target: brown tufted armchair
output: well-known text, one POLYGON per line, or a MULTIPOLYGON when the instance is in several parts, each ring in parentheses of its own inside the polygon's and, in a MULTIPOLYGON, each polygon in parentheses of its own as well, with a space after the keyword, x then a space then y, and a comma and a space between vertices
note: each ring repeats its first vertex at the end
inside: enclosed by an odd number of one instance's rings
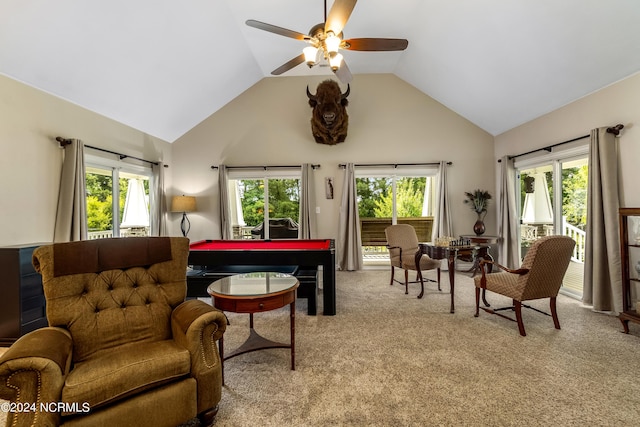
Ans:
POLYGON ((134 237, 63 243, 40 247, 34 251, 33 264, 42 275, 49 326, 29 333, 14 343, 0 359, 0 398, 28 407, 28 411, 8 414, 6 426, 176 426, 198 416, 202 425, 211 425, 221 397, 221 365, 216 343, 227 327, 224 314, 198 299, 186 301, 186 270, 189 247, 187 238, 149 237, 134 237))
POLYGON ((521 312, 522 306, 547 314, 541 311, 524 304, 521 302, 538 299, 550 298, 550 308, 555 328, 560 329, 556 308, 556 299, 571 258, 576 242, 568 236, 545 236, 535 241, 528 251, 519 269, 509 269, 493 261, 481 260, 480 264, 482 275, 474 278, 476 289, 476 308, 475 317, 478 317, 480 308, 489 313, 517 322, 520 335, 526 336, 521 312), (512 298, 514 306, 494 309, 479 306, 480 289, 491 291, 512 298), (505 271, 487 274, 484 267, 488 264, 492 264, 505 271), (516 320, 497 312, 503 310, 511 310, 515 312, 516 320))

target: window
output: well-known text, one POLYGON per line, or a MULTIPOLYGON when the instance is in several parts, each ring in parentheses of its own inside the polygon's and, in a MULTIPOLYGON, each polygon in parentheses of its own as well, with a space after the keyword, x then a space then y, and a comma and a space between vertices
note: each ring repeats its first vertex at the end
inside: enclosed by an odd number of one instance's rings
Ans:
POLYGON ((363 249, 364 262, 369 264, 388 259, 384 229, 391 224, 406 223, 414 227, 420 241, 430 241, 433 222, 433 209, 435 201, 434 186, 438 167, 430 168, 371 168, 365 167, 356 171, 356 182, 358 197, 358 203, 363 249))
POLYGON ((560 151, 516 162, 515 166, 517 171, 520 184, 520 236, 521 256, 524 257, 532 242, 545 235, 557 234, 572 237, 576 242, 573 256, 563 282, 562 293, 581 298, 583 289, 584 252, 586 239, 586 218, 588 167, 588 146, 584 144, 576 148, 560 151))
POLYGON ((92 155, 85 155, 85 169, 88 239, 95 239, 113 237, 144 236, 149 235, 149 217, 150 207, 149 192, 152 176, 152 171, 150 167, 140 166, 92 155))
POLYGON ((300 170, 296 168, 289 170, 253 170, 239 169, 229 171, 228 190, 231 207, 231 217, 234 239, 262 239, 297 238, 300 202, 300 170), (263 226, 270 223, 272 227, 263 226))

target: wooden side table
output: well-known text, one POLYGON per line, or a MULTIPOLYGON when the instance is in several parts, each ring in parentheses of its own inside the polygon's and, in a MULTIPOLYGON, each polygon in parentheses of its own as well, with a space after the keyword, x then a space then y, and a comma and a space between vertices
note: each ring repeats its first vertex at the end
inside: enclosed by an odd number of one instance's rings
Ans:
MULTIPOLYGON (((431 243, 419 243, 419 247, 415 256, 415 262, 418 266, 420 259, 424 253, 431 258, 437 260, 446 259, 448 263, 448 269, 451 294, 451 299, 450 314, 455 312, 454 294, 455 290, 455 273, 456 259, 460 258, 471 257, 475 259, 479 264, 479 258, 484 257, 487 253, 486 251, 488 246, 484 244, 457 246, 437 246, 431 243)), ((486 300, 484 290, 483 291, 483 302, 487 307, 489 305, 486 300)), ((422 279, 422 272, 418 268, 418 275, 422 279)))
POLYGON ((224 356, 224 336, 219 340, 222 374, 222 381, 224 386, 224 361, 246 353, 264 349, 277 348, 290 348, 291 354, 291 370, 295 370, 295 312, 296 290, 300 284, 294 276, 288 274, 272 272, 255 272, 224 277, 212 283, 207 290, 212 297, 214 307, 224 311, 239 313, 248 313, 250 317, 250 335, 244 343, 228 355, 224 356), (290 344, 276 342, 265 338, 254 330, 253 314, 273 310, 283 307, 288 304, 290 308, 290 344))
POLYGON ((478 250, 472 258, 473 264, 467 272, 471 272, 471 277, 474 277, 480 269, 479 263, 482 258, 489 261, 493 261, 494 259, 490 252, 491 244, 495 244, 498 240, 498 236, 480 235, 461 235, 460 238, 478 244, 478 250))

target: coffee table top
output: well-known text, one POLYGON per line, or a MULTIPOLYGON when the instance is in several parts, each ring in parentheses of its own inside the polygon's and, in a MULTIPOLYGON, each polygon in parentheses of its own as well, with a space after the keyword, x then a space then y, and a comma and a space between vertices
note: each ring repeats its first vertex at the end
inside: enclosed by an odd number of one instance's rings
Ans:
POLYGON ((298 283, 296 277, 288 274, 275 272, 253 272, 249 273, 228 276, 221 279, 217 280, 208 286, 207 290, 210 295, 215 295, 240 297, 263 296, 277 293, 289 290, 296 287, 298 283))

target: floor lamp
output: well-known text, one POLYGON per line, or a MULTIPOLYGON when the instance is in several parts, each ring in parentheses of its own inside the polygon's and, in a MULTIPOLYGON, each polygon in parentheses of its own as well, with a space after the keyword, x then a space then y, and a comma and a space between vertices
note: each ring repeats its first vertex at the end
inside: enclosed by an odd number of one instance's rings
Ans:
POLYGON ((181 222, 181 230, 184 237, 186 237, 190 229, 190 222, 187 216, 187 212, 192 212, 196 211, 196 198, 193 196, 187 196, 184 195, 180 196, 174 196, 172 200, 171 207, 171 212, 182 212, 183 214, 181 222))

